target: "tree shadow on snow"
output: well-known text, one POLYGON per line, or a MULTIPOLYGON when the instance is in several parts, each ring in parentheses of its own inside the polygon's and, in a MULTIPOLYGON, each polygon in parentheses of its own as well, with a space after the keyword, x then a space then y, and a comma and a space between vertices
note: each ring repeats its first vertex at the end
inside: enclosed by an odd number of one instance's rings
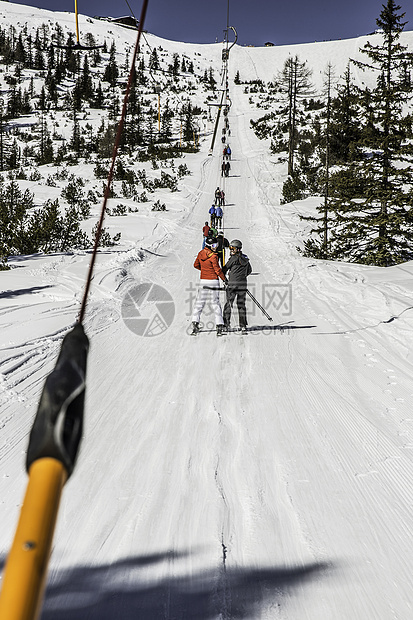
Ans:
POLYGON ((168 553, 120 560, 116 563, 95 567, 82 566, 57 572, 47 589, 41 620, 154 620, 159 619, 212 620, 218 617, 243 620, 255 618, 263 604, 272 605, 276 608, 281 604, 283 595, 304 582, 327 574, 332 569, 331 564, 315 563, 295 567, 253 568, 233 568, 223 565, 214 570, 208 570, 181 577, 168 577, 169 568, 182 554, 168 553), (151 565, 163 564, 156 572, 167 576, 151 581, 143 580, 142 570, 151 571, 151 565))
POLYGON ((0 299, 7 298, 12 298, 28 294, 35 293, 44 289, 53 288, 53 285, 47 285, 43 286, 35 286, 22 289, 13 290, 9 290, 0 292, 0 299))
POLYGON ((27 261, 43 260, 46 258, 53 258, 65 256, 74 256, 74 252, 70 251, 64 252, 53 252, 45 254, 46 253, 38 253, 26 255, 23 254, 19 255, 13 255, 9 257, 9 263, 13 268, 17 268, 15 263, 24 263, 27 261))

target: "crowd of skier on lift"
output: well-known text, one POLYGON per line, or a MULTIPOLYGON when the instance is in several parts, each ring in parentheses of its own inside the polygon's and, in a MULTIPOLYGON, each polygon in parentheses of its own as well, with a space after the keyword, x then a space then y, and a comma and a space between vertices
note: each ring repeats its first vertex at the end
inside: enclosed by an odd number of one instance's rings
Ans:
MULTIPOLYGON (((209 210, 209 220, 205 221, 203 228, 203 237, 202 248, 195 259, 194 267, 200 271, 200 279, 198 292, 192 315, 192 330, 191 335, 196 335, 200 330, 200 317, 205 306, 208 301, 214 313, 217 337, 226 334, 231 330, 231 313, 234 302, 236 301, 238 310, 239 328, 242 334, 247 334, 247 314, 246 309, 247 277, 251 274, 252 270, 248 256, 242 252, 242 242, 236 238, 230 242, 225 236, 223 222, 226 199, 224 190, 217 186, 214 195, 214 202, 209 210), (220 281, 223 285, 227 296, 223 311, 219 300, 220 281), (225 251, 229 247, 230 259, 225 263, 225 251)), ((231 168, 230 163, 232 152, 227 140, 227 136, 231 135, 228 118, 228 108, 224 112, 225 121, 223 129, 222 142, 225 146, 222 153, 221 176, 228 177, 231 168)))

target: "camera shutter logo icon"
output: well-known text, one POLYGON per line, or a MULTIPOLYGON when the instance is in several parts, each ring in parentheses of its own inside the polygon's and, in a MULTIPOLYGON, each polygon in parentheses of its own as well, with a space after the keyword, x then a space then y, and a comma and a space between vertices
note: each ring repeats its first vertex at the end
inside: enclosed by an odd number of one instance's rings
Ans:
POLYGON ((128 290, 122 302, 121 311, 122 317, 125 324, 132 332, 140 336, 147 337, 155 337, 165 332, 172 323, 175 315, 175 306, 172 298, 169 292, 159 285, 151 283, 143 283, 132 287, 128 290))

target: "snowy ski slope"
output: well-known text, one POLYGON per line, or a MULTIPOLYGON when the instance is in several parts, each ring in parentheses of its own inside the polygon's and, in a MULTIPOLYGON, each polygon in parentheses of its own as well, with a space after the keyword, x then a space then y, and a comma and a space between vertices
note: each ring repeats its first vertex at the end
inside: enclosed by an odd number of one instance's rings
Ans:
MULTIPOLYGON (((246 93, 231 83, 232 174, 224 183, 220 176, 220 146, 208 157, 209 138, 202 143, 201 153, 184 159, 194 174, 182 181, 179 201, 169 213, 128 215, 125 244, 100 254, 84 327, 92 343, 88 366, 85 432, 76 470, 65 488, 53 548, 42 620, 176 619, 407 620, 412 617, 413 596, 410 585, 413 562, 413 455, 412 370, 413 262, 386 269, 302 258, 297 251, 304 229, 298 214, 314 212, 318 199, 280 206, 279 198, 286 171, 271 160, 267 143, 258 140, 250 129, 251 110, 246 93), (226 190, 225 236, 241 239, 252 264, 251 289, 275 319, 270 324, 248 300, 250 333, 245 337, 234 333, 218 340, 212 330, 189 339, 190 309, 199 273, 191 266, 201 243, 201 230, 217 184, 226 190), (164 287, 174 299, 175 317, 170 327, 157 337, 141 337, 129 330, 121 316, 121 301, 132 286, 146 281, 164 287)), ((53 366, 63 336, 75 320, 90 254, 76 254, 14 258, 12 271, 0 273, 0 543, 3 562, 11 542, 25 488, 24 453, 43 380, 53 366)), ((284 53, 291 50, 235 48, 230 70, 253 80, 248 71, 270 80, 267 52, 282 66, 284 53)), ((321 73, 331 47, 345 68, 348 57, 363 41, 304 45, 321 73)), ((220 47, 204 46, 215 51, 219 63, 220 47)))

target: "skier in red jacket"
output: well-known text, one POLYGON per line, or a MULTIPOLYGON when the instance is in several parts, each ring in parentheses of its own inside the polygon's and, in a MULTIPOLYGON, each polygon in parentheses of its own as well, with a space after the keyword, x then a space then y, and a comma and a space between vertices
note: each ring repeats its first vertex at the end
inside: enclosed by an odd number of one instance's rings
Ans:
POLYGON ((225 283, 227 281, 218 261, 218 256, 216 252, 218 244, 215 238, 208 237, 205 244, 205 248, 200 251, 197 256, 194 263, 194 267, 200 270, 200 277, 201 276, 198 293, 193 312, 192 319, 193 335, 198 333, 201 314, 207 301, 210 301, 215 315, 215 322, 218 336, 222 335, 224 324, 221 305, 219 299, 219 280, 225 283))
POLYGON ((207 238, 208 238, 210 231, 211 230, 209 225, 207 221, 206 221, 204 226, 203 229, 203 239, 202 250, 205 246, 205 243, 207 238))

